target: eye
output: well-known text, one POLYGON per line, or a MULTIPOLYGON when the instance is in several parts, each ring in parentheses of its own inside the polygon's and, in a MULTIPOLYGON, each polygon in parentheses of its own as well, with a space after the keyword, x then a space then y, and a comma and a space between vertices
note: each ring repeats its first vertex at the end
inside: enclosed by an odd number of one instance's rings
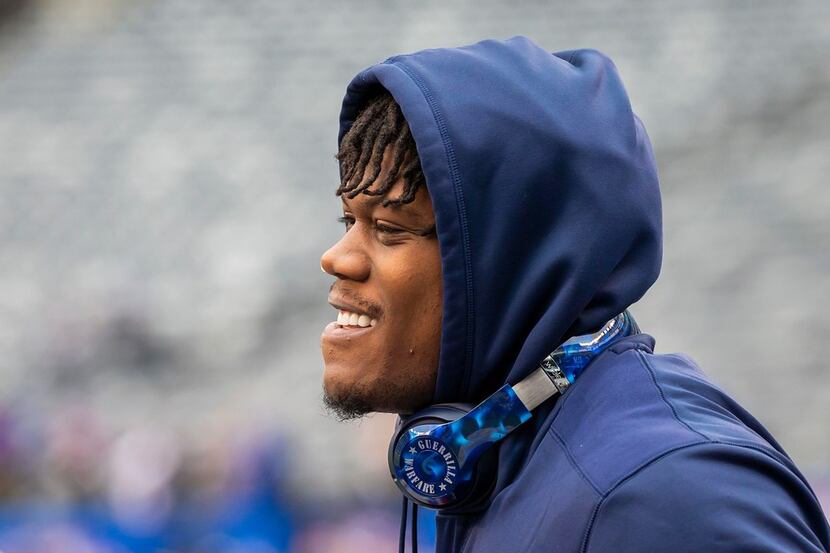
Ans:
MULTIPOLYGON (((380 240, 384 243, 389 244, 397 242, 402 236, 408 232, 407 230, 391 226, 379 221, 375 221, 372 227, 373 231, 377 233, 380 240)), ((345 226, 345 231, 347 232, 355 225, 356 221, 355 217, 349 214, 345 214, 342 216, 337 218, 337 221, 345 226)))
POLYGON ((345 225, 346 230, 348 231, 354 223, 354 217, 346 215, 343 216, 339 217, 338 217, 337 221, 345 225))
POLYGON ((393 235, 401 234, 405 232, 405 230, 389 226, 382 223, 376 222, 375 224, 375 228, 378 232, 386 234, 393 235))

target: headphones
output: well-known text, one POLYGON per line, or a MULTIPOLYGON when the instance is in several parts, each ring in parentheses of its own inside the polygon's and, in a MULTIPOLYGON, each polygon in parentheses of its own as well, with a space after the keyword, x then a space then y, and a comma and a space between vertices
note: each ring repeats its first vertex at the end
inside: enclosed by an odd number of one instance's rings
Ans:
POLYGON ((529 376, 513 386, 506 384, 474 408, 468 404, 439 404, 428 407, 410 416, 399 419, 389 448, 388 461, 392 478, 405 497, 417 504, 433 509, 445 510, 473 503, 493 484, 492 474, 495 464, 491 447, 532 417, 533 409, 551 397, 564 393, 595 357, 617 340, 641 332, 627 309, 609 321, 598 332, 571 337, 545 358, 529 376))

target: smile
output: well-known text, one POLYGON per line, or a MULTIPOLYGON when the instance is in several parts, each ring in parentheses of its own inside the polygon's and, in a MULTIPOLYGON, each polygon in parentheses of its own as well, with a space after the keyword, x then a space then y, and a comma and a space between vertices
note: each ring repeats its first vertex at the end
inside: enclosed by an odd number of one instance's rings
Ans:
POLYGON ((330 340, 344 340, 349 341, 368 332, 370 332, 377 323, 377 320, 364 313, 360 313, 334 306, 338 311, 337 320, 330 323, 326 326, 323 335, 324 338, 330 340))
POLYGON ((336 322, 340 327, 357 327, 364 328, 374 326, 378 323, 376 319, 372 319, 367 315, 344 310, 339 310, 336 322))

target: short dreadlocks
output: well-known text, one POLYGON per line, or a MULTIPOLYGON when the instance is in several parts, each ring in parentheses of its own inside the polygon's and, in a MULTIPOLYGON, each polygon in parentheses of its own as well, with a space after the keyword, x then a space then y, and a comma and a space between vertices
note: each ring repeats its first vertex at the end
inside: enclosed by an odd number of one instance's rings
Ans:
POLYGON ((349 130, 342 139, 336 158, 340 164, 341 183, 336 192, 338 196, 342 194, 351 199, 361 193, 376 196, 386 195, 399 178, 404 178, 404 189, 398 198, 385 198, 381 204, 386 207, 412 202, 418 189, 425 180, 413 137, 399 106, 389 92, 384 90, 370 99, 360 112, 349 130), (392 161, 390 169, 381 183, 374 189, 369 189, 380 173, 383 155, 390 143, 392 147, 392 161), (367 166, 369 170, 365 176, 367 166))

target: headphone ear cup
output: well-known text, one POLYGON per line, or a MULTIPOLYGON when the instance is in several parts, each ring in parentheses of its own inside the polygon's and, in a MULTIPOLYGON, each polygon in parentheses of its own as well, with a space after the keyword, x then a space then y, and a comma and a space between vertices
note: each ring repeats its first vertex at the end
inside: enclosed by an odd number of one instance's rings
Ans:
MULTIPOLYGON (((390 472, 395 479, 394 456, 396 450, 400 445, 400 441, 406 439, 407 432, 414 427, 425 425, 440 425, 457 420, 468 413, 474 407, 468 404, 455 403, 451 404, 439 404, 428 407, 408 417, 399 417, 389 448, 388 457, 390 472)), ((495 484, 495 480, 497 465, 497 448, 492 448, 483 455, 475 465, 473 482, 468 491, 456 501, 444 507, 437 508, 433 506, 428 507, 448 513, 463 507, 465 511, 470 508, 475 508, 476 503, 487 497, 495 484)))
POLYGON ((497 477, 498 461, 498 447, 492 447, 482 455, 476 464, 473 483, 465 497, 441 510, 443 514, 449 515, 459 513, 469 514, 487 507, 486 502, 495 486, 497 477))
POLYGON ((472 408, 470 404, 454 403, 432 405, 419 411, 412 415, 404 417, 400 415, 397 421, 394 434, 390 442, 389 451, 389 458, 391 463, 392 456, 402 436, 410 429, 416 426, 430 424, 439 425, 454 421, 468 413, 472 408))

